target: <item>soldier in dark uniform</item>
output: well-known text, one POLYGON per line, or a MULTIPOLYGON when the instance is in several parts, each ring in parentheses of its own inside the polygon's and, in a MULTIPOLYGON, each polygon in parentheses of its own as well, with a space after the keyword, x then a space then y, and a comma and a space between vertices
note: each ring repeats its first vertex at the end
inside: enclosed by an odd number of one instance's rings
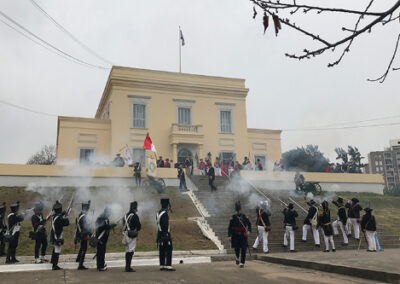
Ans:
POLYGON ((4 256, 5 254, 5 244, 4 235, 7 229, 7 226, 5 222, 5 214, 6 208, 6 204, 5 202, 1 204, 0 205, 0 256, 4 256))
POLYGON ((236 264, 241 268, 243 268, 245 263, 246 257, 246 252, 248 245, 248 237, 251 231, 251 224, 248 218, 245 214, 241 213, 241 205, 239 200, 235 204, 235 209, 236 213, 231 217, 228 229, 228 237, 231 242, 232 248, 235 248, 236 264), (240 266, 239 263, 239 256, 240 258, 240 266))
POLYGON ((361 224, 361 228, 365 235, 368 244, 368 248, 367 251, 370 252, 376 252, 377 248, 375 236, 376 232, 376 223, 375 218, 372 214, 373 209, 367 208, 365 208, 366 213, 362 218, 361 224))
POLYGON ((69 220, 67 217, 67 212, 62 210, 62 204, 57 200, 53 207, 54 213, 52 217, 52 226, 50 234, 50 243, 54 246, 51 259, 52 266, 52 270, 58 270, 62 269, 58 266, 59 256, 61 252, 61 247, 64 243, 64 239, 62 238, 63 228, 69 225, 69 220))
POLYGON ((207 173, 209 179, 209 183, 211 191, 216 191, 217 188, 216 187, 213 183, 214 183, 215 177, 215 170, 213 166, 211 164, 210 166, 207 173))
POLYGON ((130 210, 125 216, 123 220, 123 231, 125 246, 125 259, 126 261, 125 272, 135 272, 135 270, 131 268, 131 264, 133 256, 135 251, 138 233, 141 229, 141 225, 139 217, 137 214, 138 203, 135 201, 130 203, 130 210))
POLYGON ((330 247, 331 245, 332 251, 333 252, 335 252, 335 246, 333 238, 333 230, 332 226, 331 221, 329 206, 327 201, 323 201, 322 204, 322 213, 321 211, 318 217, 318 227, 321 227, 323 231, 324 240, 325 244, 325 252, 329 252, 330 247))
POLYGON ((287 248, 288 242, 287 238, 289 237, 290 239, 290 252, 297 252, 295 251, 294 238, 295 240, 294 232, 297 228, 296 222, 295 218, 299 215, 298 214, 294 209, 294 205, 291 203, 289 203, 287 208, 284 209, 282 213, 284 214, 284 221, 283 221, 285 228, 284 238, 284 242, 283 246, 287 248))
POLYGON ((189 191, 187 189, 185 177, 185 173, 183 169, 183 165, 182 162, 179 166, 178 171, 178 177, 180 181, 180 183, 179 188, 181 192, 189 191))
POLYGON ((359 241, 360 235, 360 212, 362 209, 357 198, 353 198, 344 206, 349 209, 348 210, 348 214, 347 229, 349 235, 351 235, 351 228, 353 228, 354 232, 354 238, 359 241))
POLYGON ((80 243, 80 248, 76 260, 79 263, 78 270, 84 270, 88 269, 84 266, 85 255, 87 250, 88 245, 88 241, 91 233, 90 230, 90 223, 88 219, 88 212, 90 208, 90 204, 91 202, 90 200, 86 203, 82 202, 82 210, 79 215, 76 219, 76 226, 75 241, 74 239, 75 244, 80 243))
POLYGON ((136 186, 140 186, 141 184, 141 166, 139 162, 136 162, 134 166, 134 175, 136 183, 136 186))
POLYGON ((19 262, 16 258, 16 249, 18 245, 20 230, 20 223, 24 220, 26 213, 18 214, 19 206, 19 202, 15 203, 10 205, 11 212, 8 216, 8 226, 9 234, 11 235, 11 239, 9 241, 8 249, 7 253, 6 262, 7 264, 19 262))
POLYGON ((47 236, 46 229, 45 225, 47 220, 43 218, 43 214, 42 212, 44 208, 44 204, 40 202, 34 204, 34 213, 31 218, 31 221, 33 228, 35 243, 35 248, 34 252, 35 256, 35 263, 41 263, 46 262, 48 261, 45 256, 48 243, 47 240, 47 236), (41 247, 41 256, 39 260, 39 251, 41 247))
POLYGON ((106 248, 109 235, 109 231, 114 228, 117 224, 110 224, 109 218, 111 215, 111 210, 109 207, 105 207, 104 211, 96 220, 95 227, 96 225, 96 236, 98 240, 96 257, 97 269, 99 271, 105 271, 107 270, 107 266, 105 264, 105 260, 106 248))
POLYGON ((307 237, 307 233, 310 228, 311 228, 313 234, 314 242, 316 247, 320 247, 320 238, 319 233, 317 227, 317 217, 318 209, 314 200, 309 200, 311 201, 306 203, 310 206, 309 207, 308 213, 304 221, 303 230, 302 241, 306 243, 307 237), (315 224, 314 222, 315 219, 315 224))
POLYGON ((339 233, 338 226, 341 230, 343 235, 343 244, 341 245, 348 245, 347 228, 346 230, 347 219, 347 215, 345 207, 343 203, 343 198, 339 197, 338 197, 337 201, 332 201, 332 202, 338 209, 337 216, 337 220, 335 220, 332 224, 334 235, 338 235, 339 233))
POLYGON ((168 198, 162 198, 161 201, 161 208, 156 217, 158 229, 157 236, 157 243, 159 247, 160 270, 175 271, 175 270, 172 266, 172 250, 173 252, 172 240, 170 231, 168 211, 171 207, 170 203, 168 198))

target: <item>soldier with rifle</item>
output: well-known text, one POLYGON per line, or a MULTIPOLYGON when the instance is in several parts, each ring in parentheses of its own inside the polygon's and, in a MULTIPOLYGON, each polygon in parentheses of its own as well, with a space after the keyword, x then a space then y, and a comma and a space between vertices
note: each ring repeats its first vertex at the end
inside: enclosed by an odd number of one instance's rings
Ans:
POLYGON ((123 231, 125 247, 125 262, 126 260, 125 272, 135 272, 135 270, 131 268, 131 264, 133 256, 135 251, 138 232, 141 230, 141 225, 137 211, 138 203, 135 201, 130 203, 130 209, 128 213, 124 216, 123 221, 123 231))
POLYGON ((317 228, 317 224, 318 210, 317 203, 313 200, 311 200, 306 204, 310 206, 309 207, 308 213, 304 221, 304 224, 302 230, 303 232, 302 237, 302 241, 306 243, 307 237, 307 233, 310 228, 311 228, 313 234, 315 246, 320 248, 320 239, 319 232, 317 228))
POLYGON ((159 252, 160 270, 169 271, 176 271, 172 266, 172 250, 173 252, 172 240, 170 230, 168 210, 172 211, 170 202, 168 198, 162 198, 160 204, 161 202, 161 208, 157 214, 156 218, 158 230, 157 233, 157 244, 159 248, 159 252))
POLYGON ((248 218, 245 214, 241 213, 241 204, 239 200, 235 204, 235 209, 236 213, 233 215, 231 217, 228 229, 228 238, 231 243, 232 247, 235 251, 236 261, 236 265, 239 265, 240 268, 243 268, 245 263, 246 257, 246 253, 248 246, 248 237, 251 231, 251 224, 248 218), (238 260, 240 256, 240 261, 238 260))
POLYGON ((321 227, 323 231, 323 235, 325 244, 325 252, 329 252, 330 247, 331 245, 332 251, 333 252, 335 252, 335 246, 333 238, 333 230, 331 222, 330 212, 328 203, 326 200, 322 202, 322 212, 319 214, 318 219, 318 227, 321 227))
POLYGON ((52 253, 51 261, 52 265, 52 270, 58 270, 62 269, 58 266, 59 256, 61 252, 61 247, 64 243, 64 240, 62 236, 63 230, 64 227, 69 225, 68 213, 70 214, 73 196, 69 205, 69 208, 65 211, 62 210, 62 204, 58 201, 54 204, 53 209, 54 214, 51 216, 52 221, 52 225, 50 235, 50 242, 54 247, 52 253))
POLYGON ((269 253, 268 244, 268 236, 269 232, 271 229, 271 224, 269 218, 270 215, 271 217, 271 213, 268 207, 267 201, 261 201, 260 206, 261 207, 257 207, 256 212, 257 216, 256 225, 258 230, 258 234, 253 246, 253 249, 257 249, 257 248, 259 244, 260 240, 263 240, 263 252, 265 253, 269 253))
POLYGON ((20 230, 21 227, 20 224, 24 219, 26 215, 28 210, 27 210, 20 214, 18 214, 19 206, 19 200, 15 203, 10 205, 11 212, 8 216, 8 233, 6 233, 9 243, 8 248, 6 260, 6 264, 10 264, 19 262, 16 258, 16 250, 18 245, 20 230))
POLYGON ((334 235, 339 235, 339 231, 338 228, 339 226, 343 236, 343 241, 342 245, 348 246, 348 240, 346 227, 347 221, 347 215, 343 200, 343 198, 339 197, 338 197, 337 201, 332 201, 332 202, 338 209, 337 216, 337 220, 336 220, 332 223, 333 231, 334 235))
POLYGON ((294 239, 295 238, 294 231, 298 229, 295 218, 299 215, 298 214, 294 209, 294 205, 291 203, 289 203, 287 208, 284 209, 282 213, 283 213, 284 217, 284 222, 283 220, 285 230, 284 237, 284 242, 283 246, 286 247, 288 246, 288 236, 290 239, 290 252, 296 252, 295 248, 294 239))
POLYGON ((111 209, 107 206, 104 211, 96 220, 95 224, 96 228, 95 235, 98 241, 97 244, 96 263, 98 271, 106 271, 107 267, 105 263, 105 257, 107 244, 110 230, 114 228, 117 224, 111 224, 109 219, 111 215, 111 209))
POLYGON ((352 198, 350 202, 349 200, 345 206, 347 209, 348 207, 348 217, 347 226, 348 234, 351 235, 351 228, 353 228, 354 232, 354 238, 357 240, 361 239, 360 238, 360 212, 363 208, 360 206, 359 201, 357 198, 352 198))
POLYGON ((6 208, 6 204, 5 202, 1 204, 0 205, 0 256, 4 256, 5 254, 5 242, 4 235, 7 229, 7 226, 5 222, 5 214, 6 208))
POLYGON ((48 243, 47 240, 46 226, 47 219, 44 219, 42 212, 44 208, 44 204, 41 202, 37 202, 34 206, 34 213, 31 218, 31 222, 34 230, 30 234, 31 238, 35 241, 35 248, 34 252, 35 256, 35 264, 41 263, 48 262, 45 256, 48 243), (39 260, 39 251, 41 248, 41 255, 39 260))
POLYGON ((91 201, 90 200, 86 203, 82 201, 82 210, 79 215, 76 219, 76 228, 74 244, 80 243, 80 248, 76 260, 79 263, 78 270, 87 270, 83 263, 84 263, 86 253, 88 246, 88 241, 91 233, 90 230, 90 223, 88 219, 88 212, 90 208, 91 201))

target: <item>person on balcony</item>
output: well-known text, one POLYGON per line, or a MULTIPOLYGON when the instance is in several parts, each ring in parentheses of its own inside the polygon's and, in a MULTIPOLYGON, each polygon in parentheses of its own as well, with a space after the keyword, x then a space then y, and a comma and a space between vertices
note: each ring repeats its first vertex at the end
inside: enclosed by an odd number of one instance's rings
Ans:
POLYGON ((205 169, 206 165, 203 161, 203 159, 200 159, 199 165, 198 166, 200 171, 200 175, 204 175, 202 176, 206 175, 205 169))

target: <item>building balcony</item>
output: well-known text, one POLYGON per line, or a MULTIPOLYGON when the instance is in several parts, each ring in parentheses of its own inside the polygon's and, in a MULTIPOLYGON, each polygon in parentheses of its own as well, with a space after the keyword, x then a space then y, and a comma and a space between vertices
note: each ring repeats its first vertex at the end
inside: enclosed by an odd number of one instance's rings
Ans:
POLYGON ((201 125, 189 125, 173 123, 171 127, 170 137, 169 135, 171 145, 172 144, 179 144, 183 143, 192 144, 203 144, 204 142, 203 126, 201 125))

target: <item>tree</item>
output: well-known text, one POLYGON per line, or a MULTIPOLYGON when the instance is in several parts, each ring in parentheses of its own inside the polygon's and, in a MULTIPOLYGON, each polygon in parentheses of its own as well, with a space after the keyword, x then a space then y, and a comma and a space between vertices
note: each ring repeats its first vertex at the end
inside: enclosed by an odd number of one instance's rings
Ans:
MULTIPOLYGON (((263 22, 265 32, 269 25, 269 17, 272 17, 276 35, 278 34, 282 27, 282 25, 298 32, 318 43, 318 47, 309 49, 305 47, 302 52, 298 54, 294 53, 286 53, 285 55, 291 58, 300 60, 307 59, 318 56, 329 50, 333 52, 339 52, 338 59, 328 64, 328 67, 333 67, 339 64, 350 49, 354 41, 363 34, 372 32, 376 25, 380 24, 385 25, 400 21, 400 0, 386 0, 388 7, 385 11, 371 11, 371 7, 375 0, 369 0, 365 8, 359 10, 336 7, 323 7, 297 3, 298 0, 249 0, 255 4, 253 18, 256 18, 257 13, 256 6, 260 8, 264 11, 263 22), (324 15, 333 14, 342 14, 353 18, 354 23, 354 27, 345 27, 338 21, 336 29, 343 32, 339 37, 334 40, 329 40, 313 31, 302 27, 292 21, 296 16, 296 20, 307 16, 312 13, 320 16, 319 21, 324 15)), ((383 83, 390 71, 400 70, 400 67, 392 67, 397 52, 400 39, 400 33, 397 38, 393 53, 386 70, 382 75, 375 79, 367 79, 370 81, 383 83)), ((306 3, 315 2, 311 0, 301 0, 306 3)), ((331 30, 336 27, 330 27, 325 30, 331 30)))
POLYGON ((53 145, 44 145, 40 151, 31 156, 27 162, 27 164, 50 165, 54 165, 56 161, 56 147, 53 145))
POLYGON ((282 158, 283 156, 282 162, 286 170, 299 170, 309 172, 324 172, 329 164, 329 160, 320 152, 317 145, 308 145, 305 147, 297 148, 283 153, 282 158))
POLYGON ((335 151, 337 155, 336 160, 341 160, 342 162, 341 163, 337 163, 335 168, 335 172, 350 173, 361 173, 362 171, 361 169, 365 167, 365 165, 360 161, 365 158, 363 157, 362 157, 357 147, 348 146, 348 150, 346 151, 342 148, 335 148, 335 151), (349 158, 350 155, 350 160, 349 158))

